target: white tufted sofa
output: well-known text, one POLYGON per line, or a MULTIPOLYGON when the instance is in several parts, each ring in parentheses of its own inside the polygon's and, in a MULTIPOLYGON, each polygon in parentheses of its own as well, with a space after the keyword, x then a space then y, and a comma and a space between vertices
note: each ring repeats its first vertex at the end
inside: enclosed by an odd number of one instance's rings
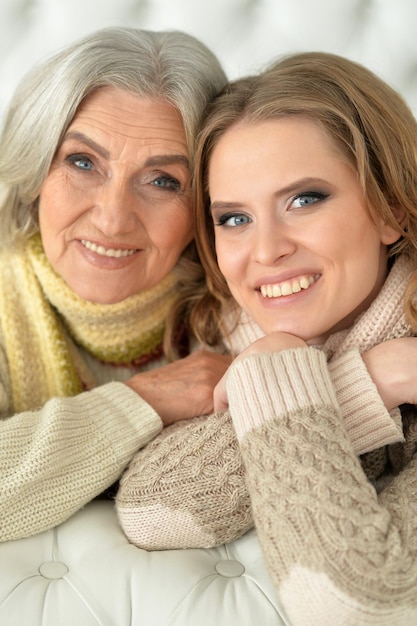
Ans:
POLYGON ((96 500, 58 528, 27 539, 0 544, 0 626, 206 626, 280 626, 288 623, 282 621, 271 583, 265 569, 257 540, 253 531, 234 543, 217 549, 156 552, 150 553, 140 550, 128 543, 118 525, 111 503, 96 500))
MULTIPOLYGON (((130 545, 119 528, 112 504, 104 501, 94 501, 58 528, 27 539, 0 544, 0 626, 255 626, 280 626, 288 624, 275 596, 254 531, 226 546, 211 550, 189 550, 146 553, 130 545)), ((288 52, 311 49, 327 50, 345 55, 370 67, 401 92, 413 109, 417 112, 417 3, 413 0, 278 0, 88 0, 2 0, 0 6, 0 111, 1 115, 17 82, 30 65, 85 33, 108 25, 130 25, 152 29, 182 29, 198 36, 216 52, 231 78, 256 70, 273 57, 288 52)))

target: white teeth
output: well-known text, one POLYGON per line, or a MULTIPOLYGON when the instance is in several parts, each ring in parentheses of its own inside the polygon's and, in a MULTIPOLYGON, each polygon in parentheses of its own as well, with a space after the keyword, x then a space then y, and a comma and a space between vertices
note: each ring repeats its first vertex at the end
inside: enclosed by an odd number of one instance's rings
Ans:
POLYGON ((294 279, 291 281, 287 281, 280 284, 272 284, 262 285, 260 289, 262 296, 266 298, 278 298, 282 296, 287 296, 307 289, 317 280, 318 276, 313 276, 303 276, 298 279, 294 279))
POLYGON ((113 249, 107 249, 101 245, 99 246, 89 241, 85 240, 81 240, 81 243, 88 249, 100 255, 109 257, 120 258, 130 256, 137 251, 133 249, 131 250, 113 249))
POLYGON ((281 291, 283 296, 289 295, 293 293, 293 284, 292 284, 288 282, 284 282, 281 287, 281 291))

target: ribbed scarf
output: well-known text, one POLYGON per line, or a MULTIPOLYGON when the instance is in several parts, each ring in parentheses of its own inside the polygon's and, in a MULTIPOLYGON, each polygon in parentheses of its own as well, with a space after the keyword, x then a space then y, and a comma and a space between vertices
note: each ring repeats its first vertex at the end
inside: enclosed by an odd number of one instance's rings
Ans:
POLYGON ((350 329, 334 333, 325 343, 323 348, 329 359, 337 356, 354 346, 358 347, 361 353, 366 351, 388 339, 398 338, 413 335, 412 330, 405 318, 404 309, 404 300, 405 290, 414 267, 411 262, 405 255, 398 257, 387 277, 385 282, 376 298, 367 310, 358 318, 350 329))
POLYGON ((105 305, 89 302, 78 297, 52 268, 46 258, 39 235, 31 238, 21 250, 12 252, 6 250, 0 254, 0 322, 10 373, 14 407, 15 411, 29 410, 41 406, 49 399, 56 396, 72 396, 80 392, 84 387, 74 360, 74 343, 82 347, 102 362, 120 364, 135 364, 160 353, 166 316, 174 300, 177 281, 172 273, 154 288, 128 298, 118 304, 105 305))
MULTIPOLYGON (((369 308, 358 318, 350 329, 336 333, 325 342, 323 349, 329 360, 342 354, 350 348, 356 346, 362 353, 387 340, 414 335, 405 318, 404 309, 404 295, 410 277, 413 271, 413 265, 407 257, 402 254, 395 262, 380 292, 369 308)), ((403 406, 390 412, 393 419, 401 419, 403 432, 405 441, 375 449, 361 456, 362 466, 367 476, 379 490, 397 473, 406 467, 415 453, 417 444, 416 409, 410 405, 403 406)))

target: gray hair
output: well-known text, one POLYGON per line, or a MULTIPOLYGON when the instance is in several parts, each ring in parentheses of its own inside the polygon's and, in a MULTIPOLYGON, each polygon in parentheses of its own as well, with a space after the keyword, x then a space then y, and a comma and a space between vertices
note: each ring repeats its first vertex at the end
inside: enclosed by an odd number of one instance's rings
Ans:
POLYGON ((207 47, 191 35, 178 31, 149 31, 125 27, 113 27, 97 31, 75 42, 29 72, 17 88, 6 115, 0 143, 0 245, 9 245, 26 238, 38 230, 37 217, 37 198, 50 168, 52 160, 81 102, 96 89, 106 86, 116 87, 140 96, 162 98, 177 108, 183 119, 190 159, 193 157, 195 136, 207 104, 225 84, 226 77, 218 60, 207 47))

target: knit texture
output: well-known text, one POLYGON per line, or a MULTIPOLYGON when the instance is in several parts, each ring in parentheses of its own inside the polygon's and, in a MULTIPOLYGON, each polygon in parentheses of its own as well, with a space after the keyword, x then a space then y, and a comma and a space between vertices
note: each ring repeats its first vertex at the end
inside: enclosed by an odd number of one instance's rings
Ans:
POLYGON ((152 408, 122 381, 146 369, 166 363, 160 349, 165 316, 175 296, 176 280, 172 275, 154 289, 114 305, 98 305, 80 300, 52 270, 45 257, 38 237, 34 237, 23 250, 1 251, 0 260, 0 542, 35 534, 58 525, 89 501, 111 486, 120 476, 136 452, 162 430, 162 421, 152 408))
MULTIPOLYGON (((327 356, 330 375, 344 421, 357 454, 363 454, 388 444, 397 442, 402 440, 401 416, 398 407, 388 413, 369 374, 360 354, 385 340, 400 337, 411 336, 412 332, 405 319, 403 302, 405 289, 413 269, 412 265, 406 257, 400 257, 396 262, 379 296, 367 311, 363 313, 352 328, 331 336, 322 348, 327 356)), ((238 354, 251 343, 264 335, 260 328, 251 320, 245 311, 241 311, 238 325, 230 327, 229 348, 232 353, 238 354)), ((232 309, 230 319, 235 320, 232 309)))
POLYGON ((345 435, 337 409, 323 407, 277 416, 250 433, 243 441, 241 448, 247 470, 247 481, 258 535, 269 571, 290 622, 295 625, 388 626, 410 626, 417 621, 417 603, 415 591, 417 582, 417 533, 416 510, 411 502, 417 486, 415 459, 400 478, 395 479, 379 499, 364 474, 352 451, 349 439, 345 435))
POLYGON ((99 360, 116 363, 129 363, 159 355, 166 315, 175 297, 176 279, 172 274, 153 289, 131 297, 117 304, 103 305, 86 301, 78 297, 52 269, 43 251, 40 238, 37 234, 29 240, 24 251, 4 251, 0 257, 0 324, 10 371, 14 408, 18 412, 42 406, 51 397, 73 396, 89 386, 89 381, 81 378, 82 372, 77 369, 73 356, 73 342, 82 347, 99 360))
POLYGON ((118 506, 128 538, 134 543, 139 535, 141 548, 155 549, 155 541, 161 535, 164 548, 208 547, 221 544, 244 533, 253 526, 249 495, 244 487, 244 470, 228 412, 216 415, 214 419, 206 416, 178 423, 164 429, 158 437, 155 446, 152 441, 143 450, 143 454, 138 454, 122 477, 117 499, 118 506))
MULTIPOLYGON (((305 375, 310 361, 306 359, 304 371, 298 365, 311 349, 294 350, 291 372, 283 381, 278 371, 291 360, 291 355, 283 353, 267 355, 270 361, 269 367, 263 355, 255 368, 264 372, 263 389, 259 391, 252 378, 248 359, 233 366, 229 392, 230 411, 234 421, 236 414, 242 434, 241 447, 255 523, 268 567, 287 614, 292 624, 373 624, 377 625, 412 624, 417 617, 417 601, 414 593, 417 580, 417 549, 415 513, 409 503, 404 501, 404 482, 408 485, 406 491, 412 502, 416 483, 415 473, 416 431, 407 442, 413 449, 413 458, 401 475, 392 477, 388 489, 395 496, 391 505, 384 505, 383 494, 380 501, 355 454, 337 405, 325 402, 307 407, 303 401, 289 413, 282 399, 290 390, 304 384, 300 377, 305 375), (274 408, 274 416, 260 403, 267 388, 274 408), (246 391, 246 402, 242 403, 239 391, 244 387, 246 391), (257 426, 253 429, 253 414, 259 413, 257 426), (400 486, 400 502, 396 498, 396 485, 400 486), (396 510, 396 520, 392 518, 391 506, 396 510), (278 382, 281 387, 278 395, 275 391, 278 382)), ((319 389, 330 384, 324 359, 320 374, 314 366, 310 378, 319 389)))
POLYGON ((159 433, 162 427, 161 421, 151 408, 123 383, 112 382, 71 398, 57 398, 49 400, 41 410, 16 414, 0 423, 0 474, 1 478, 0 501, 0 541, 12 540, 38 533, 58 525, 115 482, 136 451, 159 433))
POLYGON ((297 625, 329 624, 390 626, 414 624, 417 619, 417 566, 416 511, 413 503, 416 486, 417 415, 415 409, 405 416, 404 431, 406 443, 379 449, 358 460, 337 403, 322 393, 332 384, 324 353, 336 355, 353 346, 366 349, 386 339, 410 334, 402 314, 402 299, 398 297, 403 288, 404 264, 401 260, 391 274, 374 304, 357 322, 351 330, 331 337, 320 354, 316 351, 317 361, 322 360, 321 366, 310 357, 314 349, 309 348, 249 358, 233 364, 227 383, 231 415, 239 436, 255 523, 271 577, 291 623, 297 625), (293 392, 311 385, 309 406, 304 394, 293 392), (267 393, 274 413, 262 402, 267 393), (262 371, 262 386, 253 374, 262 371), (377 490, 373 488, 369 478, 376 482, 377 490))
MULTIPOLYGON (((116 502, 120 521, 131 542, 146 549, 165 549, 219 545, 243 534, 253 523, 253 493, 266 481, 269 490, 267 497, 276 508, 279 500, 274 491, 276 481, 282 481, 284 504, 287 494, 291 492, 294 467, 307 479, 315 464, 315 439, 329 441, 325 466, 318 456, 316 474, 325 469, 327 486, 316 490, 314 478, 308 479, 305 500, 319 512, 319 497, 325 497, 337 472, 340 507, 349 506, 348 512, 359 525, 370 510, 370 501, 379 507, 372 483, 391 483, 394 458, 398 461, 397 470, 410 461, 415 450, 417 432, 407 426, 404 440, 402 425, 387 413, 359 354, 384 339, 410 335, 411 331, 404 319, 402 302, 411 267, 407 259, 398 259, 373 307, 375 318, 364 314, 349 331, 329 340, 323 350, 312 348, 249 357, 231 366, 228 385, 233 421, 229 412, 189 421, 168 428, 136 455, 122 480, 116 502), (288 464, 283 460, 277 465, 275 458, 283 458, 275 450, 274 436, 264 441, 264 433, 277 429, 284 440, 291 426, 295 434, 284 447, 288 464), (352 470, 358 488, 359 508, 353 506, 349 494, 352 470), (354 418, 358 406, 366 417, 365 444, 361 441, 363 431, 354 418), (364 402, 376 400, 372 407, 362 408, 355 386, 359 381, 364 402), (305 452, 302 444, 307 429, 312 434, 305 452), (256 469, 252 480, 248 472, 256 453, 256 469), (283 419, 287 425, 284 430, 278 430, 283 419), (343 398, 343 415, 339 404, 340 394, 343 398), (369 452, 358 460, 357 456, 365 450, 369 452), (344 451, 338 462, 340 446, 344 451), (257 448, 259 432, 261 447, 257 448), (241 448, 237 445, 237 433, 241 448)), ((288 534, 283 542, 275 531, 273 513, 263 522, 263 506, 259 507, 258 525, 265 523, 270 530, 264 543, 267 552, 273 536, 284 552, 279 565, 280 570, 291 552, 297 552, 298 532, 309 533, 304 523, 298 528, 297 506, 293 503, 291 523, 285 527, 288 534)), ((342 533, 354 527, 343 519, 335 535, 332 529, 334 521, 327 522, 322 531, 331 543, 341 542, 348 552, 349 543, 342 533)), ((261 336, 257 328, 251 328, 247 320, 231 334, 238 351, 244 347, 245 336, 251 339, 261 336)), ((333 615, 333 622, 319 620, 304 623, 340 623, 333 615)), ((389 513, 379 511, 378 516, 389 519, 389 513)), ((296 599, 300 603, 302 584, 296 599)), ((355 624, 369 623, 359 619, 355 624)), ((313 522, 320 529, 319 519, 313 522)), ((385 498, 386 488, 379 498, 385 498)), ((329 595, 334 592, 329 583, 329 595)), ((344 597, 337 590, 336 597, 344 597)))

